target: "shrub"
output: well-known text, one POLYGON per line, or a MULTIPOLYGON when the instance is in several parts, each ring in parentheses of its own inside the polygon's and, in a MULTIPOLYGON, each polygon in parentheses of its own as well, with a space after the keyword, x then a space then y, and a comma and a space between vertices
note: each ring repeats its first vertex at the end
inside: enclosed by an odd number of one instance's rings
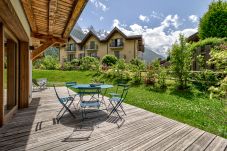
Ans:
POLYGON ((56 70, 60 69, 61 66, 58 60, 56 60, 58 59, 54 57, 47 55, 49 56, 45 56, 43 59, 39 60, 38 59, 35 63, 34 61, 34 67, 37 69, 54 70, 56 70))
POLYGON ((195 85, 202 91, 207 91, 211 86, 215 86, 218 85, 219 80, 221 79, 220 75, 219 75, 216 73, 210 70, 203 70, 205 71, 197 72, 192 72, 190 76, 190 77, 192 80, 194 85, 195 85))
POLYGON ((93 70, 93 69, 97 70, 97 66, 99 66, 99 60, 96 58, 88 56, 84 57, 79 61, 81 62, 80 67, 81 70, 93 70))
POLYGON ((73 70, 75 66, 70 62, 64 62, 62 68, 62 70, 67 70, 68 71, 73 70))
POLYGON ((209 89, 210 93, 210 97, 211 99, 214 98, 222 98, 226 99, 227 95, 227 77, 224 78, 224 79, 220 81, 220 85, 219 87, 211 86, 209 89))
POLYGON ((154 85, 156 81, 155 72, 150 68, 148 71, 147 69, 147 73, 145 77, 145 84, 148 85, 154 85))
POLYGON ((216 1, 213 1, 209 6, 208 13, 207 11, 201 19, 199 25, 199 36, 202 40, 203 39, 210 37, 226 37, 227 33, 227 2, 220 0, 216 1))
POLYGON ((165 89, 167 87, 166 80, 167 75, 166 71, 164 67, 160 67, 158 77, 158 82, 157 82, 159 86, 161 89, 165 89))
POLYGON ((211 59, 209 60, 209 64, 211 64, 215 65, 216 69, 220 71, 223 71, 227 69, 227 42, 226 42, 222 44, 213 48, 212 50, 211 48, 210 56, 211 54, 211 59))
POLYGON ((133 59, 129 62, 132 64, 138 66, 144 65, 144 61, 141 60, 137 58, 133 59))
POLYGON ((111 55, 105 55, 102 59, 102 64, 104 64, 108 66, 111 66, 116 64, 118 60, 115 56, 111 55))
POLYGON ((195 51, 197 48, 207 46, 205 45, 210 45, 212 47, 217 46, 225 42, 226 40, 227 42, 227 38, 207 38, 203 40, 198 41, 200 42, 192 43, 189 47, 190 51, 195 51))
POLYGON ((73 59, 71 62, 72 65, 75 66, 79 66, 80 64, 80 60, 78 59, 73 59))

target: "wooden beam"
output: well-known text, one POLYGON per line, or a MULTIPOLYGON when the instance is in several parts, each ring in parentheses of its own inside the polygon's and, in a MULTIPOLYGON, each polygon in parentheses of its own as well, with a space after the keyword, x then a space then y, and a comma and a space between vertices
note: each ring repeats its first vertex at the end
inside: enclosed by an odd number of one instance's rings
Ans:
POLYGON ((20 40, 19 63, 19 97, 19 102, 18 104, 19 108, 27 108, 29 103, 30 82, 29 78, 30 79, 29 75, 30 71, 29 60, 30 62, 30 53, 28 47, 29 49, 29 43, 27 42, 21 42, 20 40))
POLYGON ((31 59, 34 60, 38 57, 40 57, 38 56, 48 48, 56 43, 57 42, 53 40, 49 40, 47 41, 42 45, 36 49, 37 50, 32 51, 31 55, 31 59))
POLYGON ((4 118, 3 120, 4 116, 4 106, 3 108, 4 102, 3 104, 4 100, 4 95, 3 97, 4 91, 4 85, 3 87, 4 79, 4 36, 3 25, 4 24, 0 23, 0 126, 4 125, 3 124, 4 118))
POLYGON ((53 36, 54 35, 46 35, 38 33, 32 33, 31 36, 32 37, 42 40, 46 40, 47 41, 51 39, 55 41, 56 42, 61 43, 65 43, 67 39, 65 39, 53 36))
POLYGON ((72 9, 72 13, 70 17, 69 18, 67 25, 66 24, 64 32, 63 34, 63 38, 67 38, 69 35, 72 29, 76 23, 79 17, 82 12, 88 1, 89 0, 77 0, 73 10, 72 9))
POLYGON ((55 22, 55 16, 57 9, 58 0, 50 0, 49 5, 49 14, 48 18, 49 16, 48 21, 49 25, 48 26, 48 31, 49 35, 52 35, 53 34, 53 30, 55 22))
POLYGON ((31 1, 29 0, 21 0, 24 10, 26 14, 27 19, 30 25, 32 32, 37 32, 37 27, 35 18, 31 4, 31 1))
POLYGON ((3 23, 16 37, 20 40, 28 42, 29 40, 28 36, 24 29, 22 24, 15 11, 13 6, 12 5, 10 0, 0 0, 0 17, 3 23))

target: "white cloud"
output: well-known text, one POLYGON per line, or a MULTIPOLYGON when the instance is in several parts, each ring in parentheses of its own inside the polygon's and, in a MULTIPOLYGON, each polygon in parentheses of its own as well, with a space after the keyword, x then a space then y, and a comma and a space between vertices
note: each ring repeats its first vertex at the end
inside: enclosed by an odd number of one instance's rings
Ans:
POLYGON ((195 15, 191 15, 187 18, 194 23, 198 22, 198 17, 195 15))
POLYGON ((151 18, 160 19, 160 20, 164 18, 164 15, 161 13, 157 13, 159 12, 152 11, 152 14, 150 16, 151 18))
POLYGON ((149 22, 149 20, 150 20, 148 16, 141 15, 140 14, 139 19, 144 22, 149 22))
POLYGON ((104 17, 102 15, 99 19, 101 20, 99 21, 103 21, 104 19, 104 17))
POLYGON ((120 21, 118 19, 114 19, 113 22, 112 27, 119 27, 120 25, 120 21))
POLYGON ((96 8, 101 8, 101 10, 105 12, 106 11, 110 8, 106 8, 108 7, 103 3, 98 0, 90 0, 92 4, 94 4, 96 8))
POLYGON ((172 25, 176 28, 178 28, 181 24, 179 20, 179 18, 177 14, 173 15, 175 16, 170 15, 166 16, 166 17, 161 23, 162 26, 164 27, 168 27, 172 25))
POLYGON ((187 37, 197 32, 197 28, 190 28, 181 30, 177 30, 177 29, 180 24, 178 15, 169 15, 165 17, 165 19, 161 22, 160 26, 155 27, 153 28, 146 26, 142 26, 138 24, 136 24, 130 25, 128 29, 124 28, 121 24, 119 20, 115 19, 113 22, 113 26, 117 27, 123 32, 127 35, 142 35, 144 39, 145 45, 146 47, 155 52, 161 55, 166 56, 167 56, 168 50, 172 45, 174 43, 178 40, 178 37, 180 33, 185 35, 185 37, 187 37), (173 27, 175 28, 170 28, 173 27))

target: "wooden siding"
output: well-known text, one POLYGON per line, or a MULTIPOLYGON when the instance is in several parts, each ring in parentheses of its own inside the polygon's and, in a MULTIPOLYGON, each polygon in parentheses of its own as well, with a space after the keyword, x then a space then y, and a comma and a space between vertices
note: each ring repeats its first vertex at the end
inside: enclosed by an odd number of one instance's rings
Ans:
POLYGON ((3 100, 4 100, 3 96, 4 92, 4 85, 3 87, 4 79, 4 39, 3 41, 4 37, 3 25, 0 21, 0 84, 1 82, 0 87, 0 126, 4 125, 3 124, 4 111, 3 107, 4 109, 3 105, 4 106, 3 100))

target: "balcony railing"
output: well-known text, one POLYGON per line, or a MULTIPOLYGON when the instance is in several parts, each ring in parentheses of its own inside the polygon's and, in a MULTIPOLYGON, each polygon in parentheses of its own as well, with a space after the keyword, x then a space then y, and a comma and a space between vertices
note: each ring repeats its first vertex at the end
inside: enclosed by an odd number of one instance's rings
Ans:
POLYGON ((110 46, 110 48, 123 48, 124 47, 124 43, 122 43, 116 44, 112 43, 108 46, 110 46))
POLYGON ((89 45, 91 46, 87 46, 86 45, 85 50, 98 50, 98 45, 89 45))
POLYGON ((75 52, 76 51, 76 47, 74 46, 72 47, 67 47, 66 46, 65 51, 70 52, 75 52))

